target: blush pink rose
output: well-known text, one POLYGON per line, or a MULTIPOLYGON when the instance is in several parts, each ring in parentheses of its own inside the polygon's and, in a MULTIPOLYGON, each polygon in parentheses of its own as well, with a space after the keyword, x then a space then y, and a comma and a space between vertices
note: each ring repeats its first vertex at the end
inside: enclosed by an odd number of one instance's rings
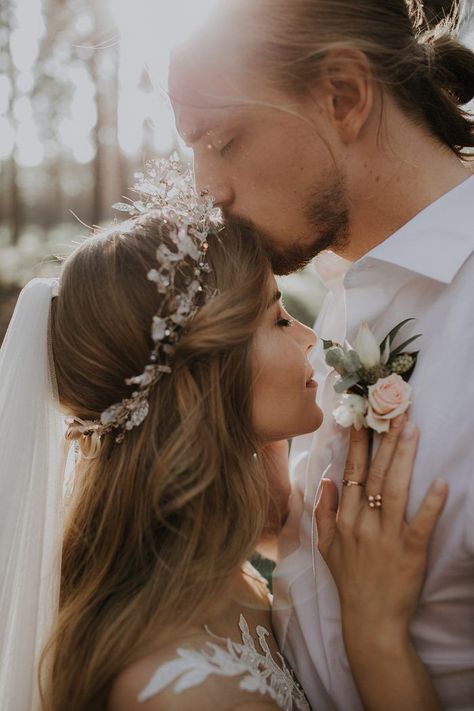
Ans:
POLYGON ((369 392, 368 399, 369 405, 366 418, 368 426, 379 433, 388 432, 390 425, 390 420, 403 413, 407 410, 411 403, 410 399, 412 390, 411 386, 403 380, 401 376, 397 374, 393 374, 384 378, 380 378, 375 384, 369 387, 369 392))

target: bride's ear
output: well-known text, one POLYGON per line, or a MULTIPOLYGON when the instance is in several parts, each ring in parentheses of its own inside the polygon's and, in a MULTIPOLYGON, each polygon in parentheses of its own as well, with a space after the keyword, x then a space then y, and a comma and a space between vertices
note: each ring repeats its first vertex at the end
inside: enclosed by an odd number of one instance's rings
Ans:
POLYGON ((338 492, 335 484, 329 479, 321 479, 318 498, 314 509, 317 531, 317 545, 320 553, 325 559, 335 535, 336 529, 336 516, 338 505, 338 492))

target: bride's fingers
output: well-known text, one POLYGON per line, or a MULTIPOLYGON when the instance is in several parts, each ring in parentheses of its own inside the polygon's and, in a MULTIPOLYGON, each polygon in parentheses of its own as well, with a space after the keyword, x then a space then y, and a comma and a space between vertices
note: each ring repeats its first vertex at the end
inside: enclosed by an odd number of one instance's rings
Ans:
POLYGON ((336 516, 338 504, 338 493, 335 485, 330 479, 323 479, 321 480, 319 497, 315 507, 314 513, 316 521, 318 537, 318 548, 322 556, 326 558, 335 534, 336 528, 336 516))
POLYGON ((441 514, 447 498, 448 490, 447 484, 441 479, 436 479, 430 487, 420 507, 407 528, 406 535, 407 548, 416 553, 422 553, 426 550, 437 522, 441 514))
POLYGON ((351 427, 349 448, 346 460, 343 476, 343 482, 341 494, 341 501, 339 511, 339 517, 350 517, 357 512, 360 501, 364 494, 365 481, 367 476, 369 449, 369 434, 367 429, 357 430, 351 427))
POLYGON ((386 476, 383 491, 383 504, 382 519, 384 527, 399 531, 404 521, 409 489, 418 442, 418 430, 412 422, 406 422, 401 433, 392 461, 386 476))
POLYGON ((382 436, 380 444, 375 456, 370 466, 366 484, 366 496, 375 496, 381 494, 385 480, 386 475, 390 466, 403 426, 407 418, 407 414, 402 414, 395 418, 391 423, 389 431, 382 436))

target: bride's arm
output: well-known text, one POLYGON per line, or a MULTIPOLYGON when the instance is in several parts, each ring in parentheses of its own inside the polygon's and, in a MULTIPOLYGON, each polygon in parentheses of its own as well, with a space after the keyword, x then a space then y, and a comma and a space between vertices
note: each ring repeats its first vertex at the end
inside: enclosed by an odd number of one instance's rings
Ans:
POLYGON ((441 706, 428 674, 415 650, 410 637, 409 624, 415 612, 425 573, 429 542, 447 496, 447 488, 444 482, 434 482, 416 515, 408 524, 404 518, 411 475, 418 437, 416 429, 402 417, 383 439, 368 473, 368 438, 366 430, 352 433, 344 478, 363 484, 343 487, 340 502, 334 484, 328 480, 323 481, 316 516, 319 539, 318 546, 335 580, 340 597, 344 640, 349 662, 366 711, 437 711, 441 706), (367 496, 383 495, 382 508, 369 508, 367 496))

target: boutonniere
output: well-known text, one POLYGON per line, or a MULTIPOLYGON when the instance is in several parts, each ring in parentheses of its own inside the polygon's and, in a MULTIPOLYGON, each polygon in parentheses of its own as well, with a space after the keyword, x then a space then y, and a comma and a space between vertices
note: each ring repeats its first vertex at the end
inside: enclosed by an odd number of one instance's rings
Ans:
POLYGON ((359 328, 354 347, 344 346, 329 340, 323 340, 326 363, 340 375, 333 388, 342 397, 332 415, 341 427, 369 428, 379 433, 388 432, 390 425, 390 420, 405 412, 411 404, 411 387, 408 382, 416 365, 418 352, 405 352, 406 348, 422 334, 413 336, 392 350, 392 345, 400 330, 414 318, 409 318, 396 325, 379 345, 367 323, 363 322, 359 328))

